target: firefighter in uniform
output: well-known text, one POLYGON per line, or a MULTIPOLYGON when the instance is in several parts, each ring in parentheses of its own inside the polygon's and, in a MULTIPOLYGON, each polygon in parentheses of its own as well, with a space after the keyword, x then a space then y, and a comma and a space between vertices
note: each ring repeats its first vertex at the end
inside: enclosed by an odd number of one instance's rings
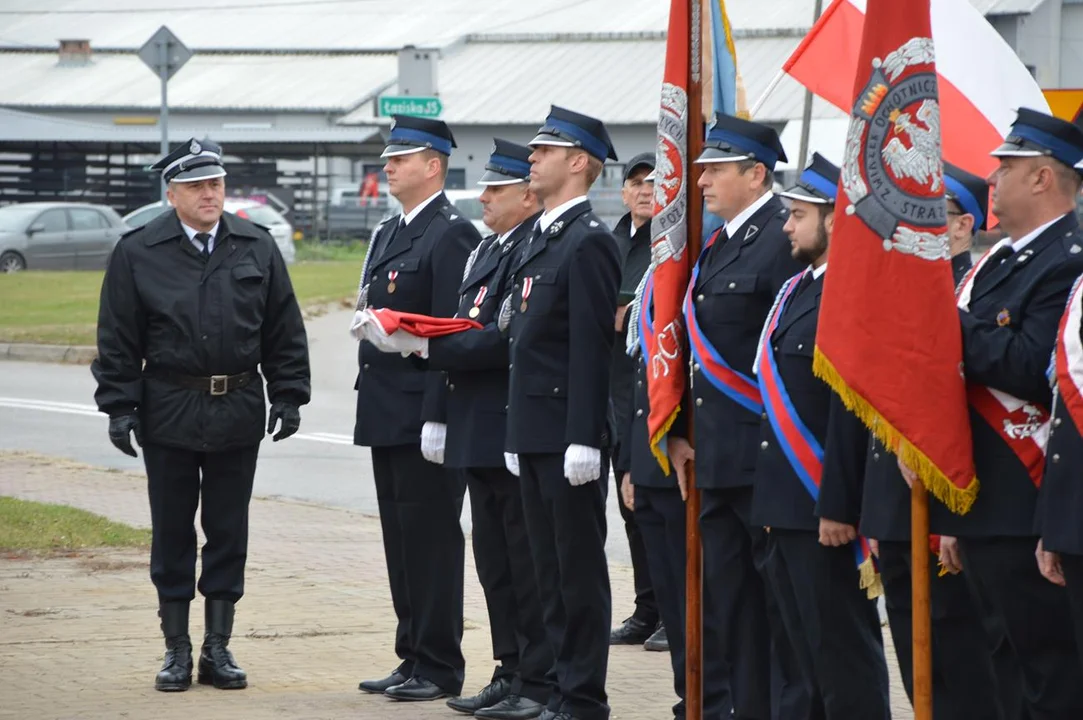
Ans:
POLYGON ((555 656, 557 687, 542 717, 564 720, 606 720, 609 715, 605 685, 609 647, 611 600, 605 548, 606 527, 605 506, 610 430, 607 426, 610 358, 620 273, 618 250, 611 232, 593 212, 586 196, 607 158, 617 159, 604 124, 596 119, 554 106, 532 142, 530 184, 545 208, 514 267, 516 282, 501 311, 501 323, 508 328, 510 348, 510 384, 507 435, 508 464, 520 471, 524 510, 548 635, 555 656))
MULTIPOLYGON (((887 613, 898 665, 907 694, 912 700, 913 682, 911 611, 910 493, 894 457, 871 433, 867 433, 863 467, 857 474, 854 488, 833 519, 860 527, 861 534, 876 541, 887 613)), ((994 675, 992 647, 982 626, 982 618, 963 576, 952 566, 953 573, 932 574, 930 592, 932 629, 936 641, 933 645, 933 697, 935 716, 952 720, 996 720, 1001 717, 1003 698, 998 702, 999 682, 1019 684, 1019 676, 1013 672, 1003 676, 994 675)), ((985 180, 945 162, 945 180, 952 272, 957 285, 972 265, 970 252, 971 238, 986 225, 989 189, 985 180)), ((844 494, 847 489, 835 487, 844 474, 825 464, 824 494, 844 494)), ((933 504, 933 514, 949 512, 944 505, 933 504)), ((1008 713, 1004 720, 1017 720, 1017 715, 1008 713)))
MULTIPOLYGON (((848 412, 837 395, 812 370, 821 294, 828 265, 828 240, 833 226, 839 169, 816 152, 795 186, 780 193, 791 201, 790 215, 784 227, 793 245, 792 256, 809 267, 785 283, 764 326, 755 367, 766 416, 761 422, 761 452, 756 468, 751 519, 768 529, 770 575, 789 638, 799 660, 814 707, 810 716, 830 720, 888 720, 890 716, 887 669, 876 605, 862 586, 870 583, 859 569, 858 559, 872 574, 873 558, 853 524, 847 523, 833 496, 822 487, 832 456, 840 454, 860 455, 866 431, 860 420, 848 412), (837 416, 848 426, 828 442, 827 430, 837 416)), ((859 473, 858 462, 841 462, 859 473)))
MULTIPOLYGON (((694 363, 690 394, 696 435, 712 441, 700 444, 695 454, 696 483, 701 492, 700 526, 703 549, 704 663, 704 717, 770 718, 772 703, 784 718, 805 716, 809 699, 803 691, 800 669, 787 640, 773 595, 765 592, 766 533, 751 521, 752 484, 759 450, 762 406, 752 367, 763 322, 782 284, 803 268, 790 254, 790 241, 783 231, 788 214, 781 201, 771 192, 775 162, 787 159, 776 132, 767 126, 719 113, 707 134, 703 153, 696 162, 705 165, 699 183, 708 211, 725 219, 727 225, 710 237, 694 269, 685 311, 694 363), (771 697, 771 674, 783 678, 782 696, 771 697)), ((688 459, 670 456, 678 466, 688 459)))
MULTIPOLYGON (((1037 541, 1035 514, 1052 395, 1046 373, 1070 287, 1083 270, 1083 240, 1073 208, 1079 181, 1072 165, 1083 151, 1083 131, 1072 124, 1023 107, 1003 144, 992 153, 1001 163, 988 179, 993 188, 993 208, 1007 237, 986 254, 959 287, 958 299, 976 471, 981 487, 973 507, 964 517, 940 512, 931 514, 931 531, 944 536, 942 540, 985 607, 1003 628, 1022 671, 1024 702, 1031 718, 1064 720, 1083 716, 1083 674, 1071 631, 1068 593, 1042 579, 1034 558, 1037 541)), ((911 483, 916 476, 904 467, 904 474, 911 483)))
POLYGON ((283 258, 267 229, 223 211, 225 185, 220 146, 192 139, 151 166, 161 172, 172 209, 121 238, 111 256, 102 286, 98 325, 98 356, 91 367, 98 386, 94 397, 100 410, 109 415, 109 438, 119 450, 135 457, 131 436, 143 447, 152 520, 151 577, 158 593, 161 624, 166 644, 165 662, 155 681, 158 691, 186 690, 191 685, 192 649, 189 633, 189 606, 197 589, 205 598, 205 635, 198 666, 198 682, 228 689, 247 687, 246 675, 228 650, 236 603, 243 595, 248 533, 248 509, 265 418, 264 381, 271 404, 268 434, 280 423, 275 442, 296 433, 300 422, 299 407, 310 400, 310 380, 307 341, 300 311, 283 258), (193 518, 202 499, 201 524, 206 537, 198 586, 195 575, 197 544, 193 518))
POLYGON ((448 426, 444 465, 465 477, 471 504, 473 548, 478 575, 486 598, 495 659, 500 662, 489 685, 473 697, 449 699, 450 708, 478 717, 505 720, 537 717, 544 708, 553 686, 553 658, 543 622, 534 569, 524 520, 519 481, 506 467, 504 453, 508 390, 508 341, 495 324, 502 299, 511 291, 511 264, 541 213, 536 196, 529 188, 530 148, 497 139, 481 180, 485 224, 496 233, 485 238, 468 260, 462 283, 457 316, 481 323, 483 328, 427 340, 429 368, 446 371, 448 384, 447 408, 448 426))
MULTIPOLYGON (((398 620, 394 650, 402 661, 386 678, 360 682, 361 691, 402 700, 431 700, 460 693, 464 677, 464 660, 462 655, 464 547, 460 518, 465 485, 461 476, 442 467, 446 434, 446 380, 442 372, 423 369, 400 353, 383 353, 364 337, 359 337, 355 444, 370 447, 393 606, 398 620)), ((384 224, 375 235, 363 267, 353 331, 356 336, 362 310, 372 307, 443 317, 453 316, 459 307, 459 289, 466 261, 481 239, 474 226, 446 199, 443 189, 454 138, 443 121, 395 115, 383 157, 390 191, 403 206, 402 216, 384 224)))

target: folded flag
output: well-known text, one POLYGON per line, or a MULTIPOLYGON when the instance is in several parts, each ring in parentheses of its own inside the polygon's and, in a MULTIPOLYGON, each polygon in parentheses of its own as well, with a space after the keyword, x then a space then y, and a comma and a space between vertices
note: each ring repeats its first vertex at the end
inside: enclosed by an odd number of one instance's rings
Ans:
POLYGON ((402 312, 384 308, 364 310, 365 319, 360 322, 365 323, 368 318, 377 325, 380 331, 388 336, 399 330, 415 336, 428 338, 445 336, 472 329, 480 329, 484 327, 478 322, 471 319, 435 317, 419 314, 402 312))

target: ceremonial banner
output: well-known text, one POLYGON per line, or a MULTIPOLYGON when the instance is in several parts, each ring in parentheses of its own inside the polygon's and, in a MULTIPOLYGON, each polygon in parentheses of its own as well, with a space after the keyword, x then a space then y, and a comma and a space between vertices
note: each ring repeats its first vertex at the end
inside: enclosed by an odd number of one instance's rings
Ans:
MULTIPOLYGON (((907 15, 923 14, 927 22, 931 21, 931 36, 937 47, 937 66, 944 148, 944 159, 980 176, 988 174, 997 164, 988 152, 1001 143, 1015 118, 1015 109, 1022 107, 1048 112, 1049 106, 1039 86, 1014 51, 968 0, 933 0, 919 3, 898 2, 900 14, 904 9, 907 15)), ((784 65, 782 69, 815 94, 848 112, 855 98, 850 80, 856 72, 867 75, 867 65, 859 68, 858 54, 866 21, 866 7, 876 4, 866 0, 834 0, 784 65)))
POLYGON ((1060 396, 1062 405, 1074 424, 1077 432, 1083 435, 1083 338, 1081 338, 1081 317, 1083 317, 1083 277, 1076 281, 1072 290, 1060 323, 1052 370, 1055 380, 1055 387, 1060 396))
POLYGON ((824 281, 814 369, 887 447, 918 473, 931 492, 954 512, 967 513, 979 490, 974 471, 966 389, 961 369, 962 343, 950 261, 940 137, 941 130, 936 61, 930 23, 929 0, 869 0, 852 98, 857 98, 852 109, 830 249, 830 271, 824 281))

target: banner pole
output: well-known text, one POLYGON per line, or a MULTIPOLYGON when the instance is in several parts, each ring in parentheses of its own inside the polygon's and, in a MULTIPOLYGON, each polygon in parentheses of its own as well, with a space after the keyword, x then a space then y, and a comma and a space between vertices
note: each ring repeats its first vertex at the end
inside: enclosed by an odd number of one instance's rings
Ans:
POLYGON ((924 483, 916 478, 911 487, 911 543, 912 565, 912 646, 913 668, 913 707, 915 720, 933 720, 932 685, 930 590, 930 564, 928 494, 924 483))

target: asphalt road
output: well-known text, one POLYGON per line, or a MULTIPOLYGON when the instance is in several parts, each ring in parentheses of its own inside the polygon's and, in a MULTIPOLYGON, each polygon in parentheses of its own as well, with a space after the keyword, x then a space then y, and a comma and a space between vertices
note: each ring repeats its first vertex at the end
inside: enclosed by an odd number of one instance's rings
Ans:
MULTIPOLYGON (((356 393, 352 390, 356 372, 356 343, 347 333, 351 312, 337 311, 307 321, 313 381, 312 403, 302 409, 301 432, 284 442, 272 443, 269 438, 263 443, 255 483, 256 495, 277 496, 349 508, 375 516, 378 511, 368 449, 352 446, 356 393)), ((113 448, 106 436, 107 418, 96 411, 93 400, 94 382, 87 366, 0 362, 0 449, 31 451, 99 466, 128 470, 141 470, 142 460, 129 458, 113 448)), ((628 546, 613 490, 609 495, 609 540, 607 549, 612 562, 629 563, 628 546)), ((464 502, 463 527, 470 531, 469 502, 464 502)), ((615 598, 616 614, 632 604, 615 598)))

